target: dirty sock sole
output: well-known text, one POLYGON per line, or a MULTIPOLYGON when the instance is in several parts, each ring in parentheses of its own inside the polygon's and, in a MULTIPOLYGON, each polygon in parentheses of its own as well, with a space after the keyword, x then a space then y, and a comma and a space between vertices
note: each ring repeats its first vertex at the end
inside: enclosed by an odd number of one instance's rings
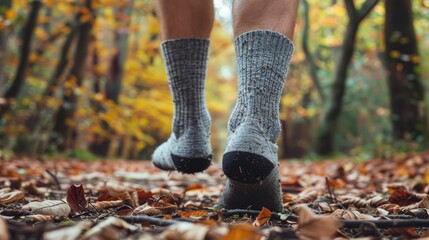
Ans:
POLYGON ((205 170, 211 165, 212 159, 212 155, 209 155, 205 157, 192 158, 179 156, 177 155, 171 154, 171 157, 177 171, 183 173, 190 174, 204 171, 205 170))
POLYGON ((252 184, 255 183, 259 183, 265 179, 272 171, 274 168, 274 164, 263 156, 253 153, 241 151, 232 151, 224 154, 222 162, 223 170, 226 176, 230 179, 237 180, 235 181, 252 184))

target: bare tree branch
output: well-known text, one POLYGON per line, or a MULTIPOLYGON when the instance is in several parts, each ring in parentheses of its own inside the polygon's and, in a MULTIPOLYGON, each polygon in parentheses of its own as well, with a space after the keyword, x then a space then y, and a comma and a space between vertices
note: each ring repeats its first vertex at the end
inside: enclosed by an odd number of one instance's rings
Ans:
POLYGON ((359 10, 357 14, 358 16, 358 20, 359 22, 363 20, 371 11, 376 5, 379 1, 380 0, 368 0, 364 2, 362 6, 359 10))

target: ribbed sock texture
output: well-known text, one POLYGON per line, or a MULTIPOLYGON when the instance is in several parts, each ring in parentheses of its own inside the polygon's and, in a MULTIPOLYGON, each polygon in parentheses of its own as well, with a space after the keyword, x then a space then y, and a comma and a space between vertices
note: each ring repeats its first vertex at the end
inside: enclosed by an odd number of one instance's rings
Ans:
POLYGON ((211 155, 210 138, 210 117, 207 108, 205 98, 205 85, 208 55, 209 45, 209 40, 205 39, 177 39, 165 41, 161 45, 162 53, 164 59, 170 87, 174 104, 173 132, 169 140, 157 148, 152 158, 154 165, 162 169, 169 170, 178 170, 184 172, 194 172, 194 170, 202 171, 201 162, 191 161, 196 163, 190 163, 189 160, 206 160, 211 155), (189 171, 181 169, 185 163, 189 171))
POLYGON ((274 143, 278 137, 280 132, 279 111, 279 105, 285 79, 293 52, 293 44, 289 39, 279 33, 266 30, 260 30, 245 33, 237 37, 235 41, 235 45, 237 61, 237 68, 239 85, 237 102, 230 118, 228 126, 230 132, 234 132, 239 125, 246 119, 256 120, 264 129, 266 135, 274 143))
POLYGON ((257 30, 242 34, 236 38, 235 43, 237 58, 237 66, 239 86, 237 102, 230 118, 228 126, 229 132, 229 137, 222 164, 223 170, 228 179, 225 189, 219 202, 218 208, 251 208, 260 210, 264 206, 273 211, 281 211, 282 207, 278 170, 277 147, 275 143, 280 133, 279 106, 284 83, 293 52, 294 47, 292 42, 285 36, 279 33, 266 30, 257 30))

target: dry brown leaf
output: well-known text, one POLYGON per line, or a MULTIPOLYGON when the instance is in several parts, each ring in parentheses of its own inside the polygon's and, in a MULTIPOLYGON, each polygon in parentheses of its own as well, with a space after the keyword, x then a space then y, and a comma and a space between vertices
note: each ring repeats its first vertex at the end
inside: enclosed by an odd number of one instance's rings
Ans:
POLYGON ((178 206, 180 206, 183 200, 183 196, 179 194, 175 193, 172 193, 170 190, 162 188, 157 188, 150 191, 155 195, 159 195, 157 196, 162 197, 161 199, 165 202, 167 202, 175 204, 178 206))
POLYGON ((25 220, 33 222, 47 222, 51 221, 56 217, 52 215, 36 214, 34 215, 28 215, 23 217, 25 220))
POLYGON ((401 212, 407 212, 413 209, 420 208, 424 208, 428 209, 429 207, 429 197, 427 196, 425 196, 422 200, 418 202, 407 206, 401 207, 400 206, 401 212))
POLYGON ((110 181, 106 183, 106 188, 107 190, 109 195, 114 196, 119 196, 125 192, 127 191, 127 189, 125 185, 121 183, 114 182, 110 182, 110 181))
POLYGON ((379 208, 386 210, 390 213, 397 214, 399 214, 401 210, 399 206, 400 205, 394 204, 387 203, 389 204, 384 204, 378 207, 379 208))
POLYGON ((331 213, 331 216, 334 216, 340 219, 349 220, 374 220, 375 218, 370 215, 360 213, 359 211, 356 211, 344 209, 338 209, 331 213))
POLYGON ((126 205, 130 206, 134 208, 137 207, 137 203, 134 201, 129 192, 126 191, 122 193, 119 197, 123 202, 126 205))
POLYGON ((152 203, 151 201, 153 198, 153 193, 149 191, 150 192, 147 192, 143 190, 139 190, 138 192, 137 190, 138 200, 138 205, 142 205, 148 202, 151 203, 152 203))
POLYGON ((200 224, 194 224, 185 222, 181 222, 172 225, 167 228, 161 235, 162 239, 173 240, 204 240, 210 228, 207 226, 200 224))
POLYGON ((308 203, 314 201, 318 196, 318 191, 316 190, 310 190, 312 191, 304 192, 303 192, 297 195, 295 199, 294 198, 293 203, 297 204, 302 203, 308 203))
POLYGON ((297 230, 299 231, 299 235, 300 239, 314 239, 312 240, 321 239, 331 239, 341 225, 341 224, 337 217, 333 216, 318 216, 313 213, 307 206, 303 205, 299 205, 296 209, 298 216, 298 223, 297 230))
POLYGON ((0 239, 3 240, 9 240, 10 238, 8 229, 7 224, 3 217, 0 216, 0 239))
POLYGON ((200 207, 203 204, 200 202, 196 202, 198 203, 188 200, 190 201, 188 201, 185 203, 184 203, 183 207, 187 209, 196 208, 200 207))
POLYGON ((140 215, 148 215, 150 216, 163 214, 161 210, 151 206, 147 204, 144 204, 134 209, 133 214, 140 215))
POLYGON ((31 182, 24 182, 26 183, 22 183, 22 190, 23 190, 28 193, 32 195, 39 196, 44 196, 47 192, 46 188, 38 188, 35 183, 31 182))
POLYGON ((88 220, 85 220, 71 226, 62 228, 44 233, 43 239, 46 240, 73 240, 77 239, 81 235, 82 231, 88 229, 92 226, 92 222, 88 220))
POLYGON ((18 201, 23 199, 25 196, 23 192, 19 190, 15 190, 13 191, 5 191, 1 193, 0 194, 0 204, 6 204, 18 201))
POLYGON ((317 202, 319 203, 315 203, 315 207, 314 208, 323 212, 328 213, 332 212, 338 209, 339 209, 339 207, 338 205, 330 204, 327 202, 317 202))
POLYGON ((27 210, 35 214, 53 215, 56 216, 68 216, 71 210, 69 206, 65 201, 59 200, 46 200, 42 202, 32 202, 27 204, 22 207, 22 209, 27 210))
POLYGON ((240 224, 235 224, 231 226, 230 227, 228 233, 220 239, 223 240, 233 240, 240 239, 255 240, 259 240, 262 236, 262 234, 256 231, 256 229, 249 224, 245 223, 238 223, 240 224))
POLYGON ((287 203, 292 202, 294 197, 291 195, 287 193, 285 193, 284 195, 283 193, 282 200, 283 198, 283 203, 287 203))
POLYGON ((409 192, 404 189, 397 189, 399 190, 395 190, 390 196, 388 200, 391 203, 396 204, 400 206, 405 206, 421 201, 421 198, 418 197, 414 194, 409 192))
POLYGON ((261 226, 265 224, 270 220, 272 213, 270 210, 264 207, 263 207, 261 211, 258 215, 256 219, 255 220, 252 225, 256 227, 257 227, 261 226))
POLYGON ((85 197, 83 185, 75 186, 77 185, 71 185, 68 190, 67 192, 67 196, 66 200, 70 207, 73 212, 79 212, 84 210, 87 208, 88 202, 86 198, 85 197))
POLYGON ((184 211, 179 211, 175 213, 182 217, 197 217, 206 216, 209 214, 204 210, 195 210, 197 211, 192 211, 188 212, 184 211))
POLYGON ((376 196, 368 200, 367 201, 368 206, 371 207, 376 208, 384 204, 388 203, 388 200, 380 196, 376 196))
POLYGON ((120 230, 117 229, 122 229, 126 231, 127 232, 131 232, 135 231, 139 228, 138 227, 130 224, 118 218, 114 217, 110 217, 105 220, 99 223, 95 226, 93 227, 84 234, 83 239, 118 239, 120 238, 122 234, 120 230))
POLYGON ((341 198, 342 204, 347 205, 352 205, 358 208, 366 208, 368 203, 367 202, 367 201, 361 198, 352 196, 342 196, 341 198))
POLYGON ((112 201, 102 201, 89 204, 89 208, 95 209, 98 210, 114 207, 115 207, 119 206, 123 204, 123 201, 121 200, 116 200, 112 201))
POLYGON ((135 214, 146 215, 152 215, 169 214, 174 213, 178 208, 176 205, 168 203, 165 203, 161 201, 158 202, 153 204, 153 206, 146 204, 140 206, 134 209, 133 213, 135 214))

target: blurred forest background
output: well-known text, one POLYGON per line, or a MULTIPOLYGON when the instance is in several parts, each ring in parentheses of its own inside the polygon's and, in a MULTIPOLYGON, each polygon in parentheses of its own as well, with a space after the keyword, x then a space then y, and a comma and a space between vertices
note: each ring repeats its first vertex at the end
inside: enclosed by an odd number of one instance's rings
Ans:
MULTIPOLYGON (((169 137, 173 110, 169 88, 160 52, 160 28, 153 0, 0 0, 0 158, 14 155, 41 156, 53 154, 82 158, 104 157, 108 158, 149 159, 155 147, 169 137)), ((321 155, 343 154, 362 159, 387 156, 397 152, 422 150, 427 146, 428 136, 429 30, 429 0, 333 0, 327 1, 301 0, 294 41, 296 49, 281 102, 281 120, 283 131, 279 142, 280 158, 297 158, 321 155)), ((217 158, 221 157, 227 136, 226 124, 235 100, 237 85, 229 0, 215 0, 217 20, 211 38, 211 53, 208 72, 207 91, 208 104, 212 118, 212 143, 217 158)))

